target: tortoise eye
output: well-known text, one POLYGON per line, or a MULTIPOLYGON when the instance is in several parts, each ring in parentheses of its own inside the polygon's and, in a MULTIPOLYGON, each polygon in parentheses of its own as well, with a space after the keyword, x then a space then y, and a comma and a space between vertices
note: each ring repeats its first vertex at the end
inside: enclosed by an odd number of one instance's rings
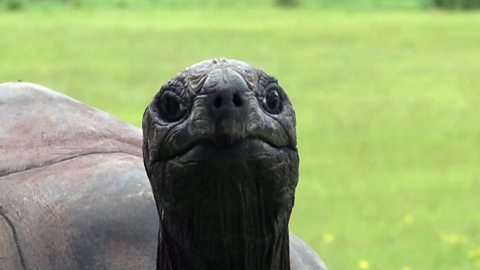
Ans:
POLYGON ((186 112, 186 108, 182 99, 175 94, 170 92, 165 91, 160 97, 158 102, 158 106, 160 117, 165 121, 170 122, 174 122, 179 120, 185 116, 186 112))
POLYGON ((273 90, 268 90, 263 101, 263 105, 267 112, 274 114, 277 114, 281 112, 282 108, 282 106, 281 97, 277 89, 271 89, 273 90))

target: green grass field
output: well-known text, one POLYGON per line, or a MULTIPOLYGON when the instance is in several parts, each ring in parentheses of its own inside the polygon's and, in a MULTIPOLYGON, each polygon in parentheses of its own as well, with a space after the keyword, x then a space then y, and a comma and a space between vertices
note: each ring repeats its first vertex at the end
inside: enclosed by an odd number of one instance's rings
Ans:
POLYGON ((46 85, 113 114, 139 127, 144 108, 161 84, 188 65, 204 59, 222 56, 244 60, 263 68, 276 76, 289 94, 297 110, 301 173, 291 228, 317 250, 332 270, 359 269, 359 260, 369 262, 369 269, 396 270, 472 270, 480 267, 480 13, 455 13, 407 11, 331 11, 261 8, 250 10, 246 9, 180 10, 70 10, 66 12, 55 10, 0 13, 0 81, 24 80, 46 85))
MULTIPOLYGON (((156 8, 190 9, 199 7, 204 8, 236 8, 240 7, 247 8, 269 7, 277 5, 280 2, 285 0, 244 0, 240 1, 236 0, 0 0, 0 9, 3 5, 6 9, 39 9, 64 7, 93 9, 102 8, 135 9, 156 8)), ((373 9, 387 9, 391 8, 402 9, 416 9, 429 6, 435 0, 287 0, 292 1, 298 6, 312 8, 347 9, 357 10, 360 9, 364 10, 373 9)), ((477 0, 468 0, 471 1, 479 1, 477 0)))

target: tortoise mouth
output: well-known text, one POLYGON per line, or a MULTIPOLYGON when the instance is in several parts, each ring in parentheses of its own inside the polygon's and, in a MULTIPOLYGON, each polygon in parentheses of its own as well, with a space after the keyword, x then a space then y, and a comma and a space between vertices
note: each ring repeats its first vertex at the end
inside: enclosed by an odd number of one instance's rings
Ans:
POLYGON ((231 138, 225 137, 219 137, 215 140, 203 140, 194 144, 189 148, 174 157, 175 160, 184 162, 188 162, 204 160, 216 160, 220 159, 245 160, 257 159, 268 156, 273 156, 286 151, 297 151, 288 146, 282 147, 275 146, 264 140, 254 137, 249 137, 239 140, 231 140, 231 138))

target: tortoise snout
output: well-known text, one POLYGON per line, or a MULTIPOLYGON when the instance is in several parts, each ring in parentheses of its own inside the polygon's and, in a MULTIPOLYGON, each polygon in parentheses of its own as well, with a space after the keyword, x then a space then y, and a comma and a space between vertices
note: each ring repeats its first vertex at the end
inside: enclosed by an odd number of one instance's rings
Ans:
POLYGON ((203 93, 207 95, 207 102, 206 106, 211 113, 216 122, 221 121, 222 119, 239 118, 236 120, 241 121, 242 116, 246 114, 249 105, 248 102, 247 95, 250 91, 244 79, 234 70, 227 68, 220 68, 211 71, 206 80, 203 89, 203 93))
POLYGON ((247 117, 250 105, 248 101, 248 93, 251 92, 243 78, 236 72, 228 68, 220 68, 211 71, 206 80, 203 88, 203 92, 206 96, 207 101, 206 106, 214 121, 215 125, 215 133, 219 136, 232 138, 235 140, 244 139, 245 135, 247 117))

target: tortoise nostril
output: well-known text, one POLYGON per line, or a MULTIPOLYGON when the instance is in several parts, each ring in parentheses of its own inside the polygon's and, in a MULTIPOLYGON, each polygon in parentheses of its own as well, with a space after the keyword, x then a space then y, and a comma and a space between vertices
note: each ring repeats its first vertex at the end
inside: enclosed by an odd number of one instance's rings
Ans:
POLYGON ((217 96, 214 101, 214 105, 216 109, 217 107, 217 109, 221 107, 222 105, 222 98, 221 96, 217 96))
POLYGON ((235 93, 233 96, 233 103, 235 107, 241 107, 243 104, 243 102, 241 98, 238 93, 235 93))

